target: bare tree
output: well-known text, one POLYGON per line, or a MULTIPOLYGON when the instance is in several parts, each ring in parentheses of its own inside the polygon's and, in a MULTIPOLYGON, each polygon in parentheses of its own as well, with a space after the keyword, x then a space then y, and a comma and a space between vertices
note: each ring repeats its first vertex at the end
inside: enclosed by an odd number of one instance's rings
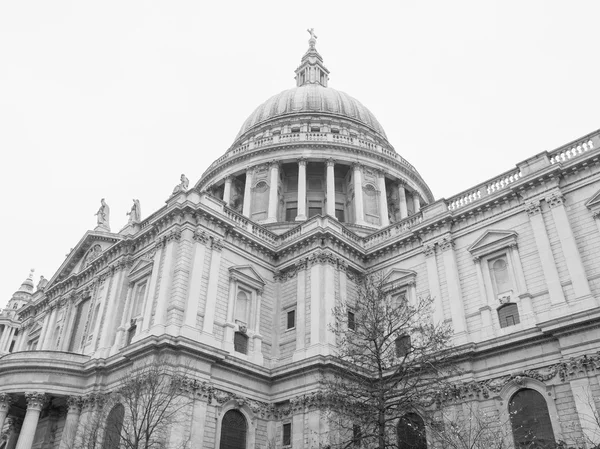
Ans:
POLYGON ((431 439, 437 442, 439 447, 443 449, 507 449, 512 447, 512 436, 510 419, 506 420, 494 407, 488 408, 480 407, 477 402, 466 402, 453 405, 444 404, 438 405, 434 423, 430 427, 431 439))
POLYGON ((398 419, 410 412, 423 416, 424 409, 431 405, 441 390, 452 367, 449 361, 451 329, 443 324, 434 323, 432 316, 432 298, 419 298, 412 301, 405 295, 394 290, 381 275, 368 275, 360 282, 356 298, 336 307, 334 313, 336 320, 334 328, 338 342, 338 364, 331 374, 325 376, 323 382, 330 395, 332 416, 337 428, 331 435, 330 446, 343 447, 361 446, 382 449, 398 447, 397 427, 398 419))
POLYGON ((168 447, 175 449, 184 449, 187 445, 187 438, 183 435, 178 436, 176 444, 168 445, 171 432, 177 431, 177 424, 189 421, 189 409, 193 400, 193 384, 183 370, 171 366, 166 358, 159 358, 137 369, 133 369, 121 378, 116 389, 103 397, 101 401, 96 401, 96 406, 89 410, 74 445, 74 449, 162 449, 168 447))

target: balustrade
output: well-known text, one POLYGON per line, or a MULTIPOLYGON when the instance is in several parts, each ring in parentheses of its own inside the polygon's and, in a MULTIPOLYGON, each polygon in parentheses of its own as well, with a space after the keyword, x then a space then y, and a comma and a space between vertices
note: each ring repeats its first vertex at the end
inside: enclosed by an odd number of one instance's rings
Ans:
POLYGON ((550 153, 550 163, 553 164, 567 161, 595 148, 592 139, 588 138, 588 139, 566 147, 567 148, 563 147, 550 153))

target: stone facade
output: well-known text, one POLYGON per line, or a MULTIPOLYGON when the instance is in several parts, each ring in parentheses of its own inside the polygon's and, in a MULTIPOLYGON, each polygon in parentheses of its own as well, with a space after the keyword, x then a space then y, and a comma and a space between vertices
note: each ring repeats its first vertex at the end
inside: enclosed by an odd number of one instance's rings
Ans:
POLYGON ((327 438, 326 399, 318 390, 319 371, 335 351, 335 337, 328 326, 336 302, 356 295, 356 278, 367 271, 381 271, 410 295, 434 297, 434 320, 453 324, 453 343, 464 358, 464 371, 448 401, 473 401, 499 415, 508 415, 508 404, 516 392, 529 388, 544 396, 555 440, 582 447, 598 437, 588 417, 599 409, 600 375, 600 204, 600 132, 594 132, 556 150, 529 157, 512 170, 448 199, 435 199, 415 168, 393 150, 375 117, 356 99, 328 87, 328 73, 312 37, 297 73, 297 86, 268 100, 247 120, 231 148, 210 166, 193 188, 180 184, 161 209, 115 233, 99 228, 86 232, 53 277, 34 288, 31 275, 0 316, 0 425, 9 449, 67 448, 76 434, 82 406, 111 386, 136 360, 163 351, 178 355, 181 365, 194 367, 189 377, 194 393, 193 414, 173 430, 170 442, 188 434, 192 448, 219 448, 223 416, 230 410, 240 410, 248 425, 245 448, 283 447, 284 425, 291 424, 291 447, 311 447, 327 438))

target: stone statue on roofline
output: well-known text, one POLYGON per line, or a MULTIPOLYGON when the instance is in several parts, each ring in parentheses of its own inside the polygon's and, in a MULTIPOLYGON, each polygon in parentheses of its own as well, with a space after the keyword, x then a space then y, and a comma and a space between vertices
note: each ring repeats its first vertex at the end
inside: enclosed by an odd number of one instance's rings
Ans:
POLYGON ((110 209, 103 197, 101 200, 101 205, 96 214, 97 218, 97 226, 94 230, 104 230, 110 232, 109 217, 110 219, 110 209))
POLYGON ((141 210, 140 201, 137 199, 133 199, 133 204, 131 210, 125 214, 129 216, 128 224, 139 223, 141 220, 141 210))
POLYGON ((184 175, 186 174, 182 174, 180 178, 180 184, 178 184, 174 189, 172 194, 176 194, 180 192, 185 192, 188 190, 189 184, 189 179, 184 175))

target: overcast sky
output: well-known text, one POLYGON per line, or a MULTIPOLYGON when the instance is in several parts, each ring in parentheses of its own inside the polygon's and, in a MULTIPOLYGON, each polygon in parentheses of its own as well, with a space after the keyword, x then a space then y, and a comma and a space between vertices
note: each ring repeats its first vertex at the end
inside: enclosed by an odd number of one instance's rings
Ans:
POLYGON ((4 239, 0 270, 0 305, 4 305, 34 267, 36 284, 41 273, 49 280, 84 233, 96 225, 95 214, 103 196, 111 208, 111 228, 117 232, 126 222, 133 198, 140 198, 143 218, 162 206, 183 172, 194 185, 208 165, 228 149, 246 117, 267 97, 294 86, 294 71, 308 46, 307 27, 315 27, 317 47, 330 71, 330 86, 356 97, 376 115, 396 150, 417 168, 437 198, 449 197, 514 167, 516 163, 542 151, 549 151, 599 128, 599 49, 600 1, 428 1, 292 2, 109 1, 42 1, 8 0, 0 2, 0 227, 4 239))

